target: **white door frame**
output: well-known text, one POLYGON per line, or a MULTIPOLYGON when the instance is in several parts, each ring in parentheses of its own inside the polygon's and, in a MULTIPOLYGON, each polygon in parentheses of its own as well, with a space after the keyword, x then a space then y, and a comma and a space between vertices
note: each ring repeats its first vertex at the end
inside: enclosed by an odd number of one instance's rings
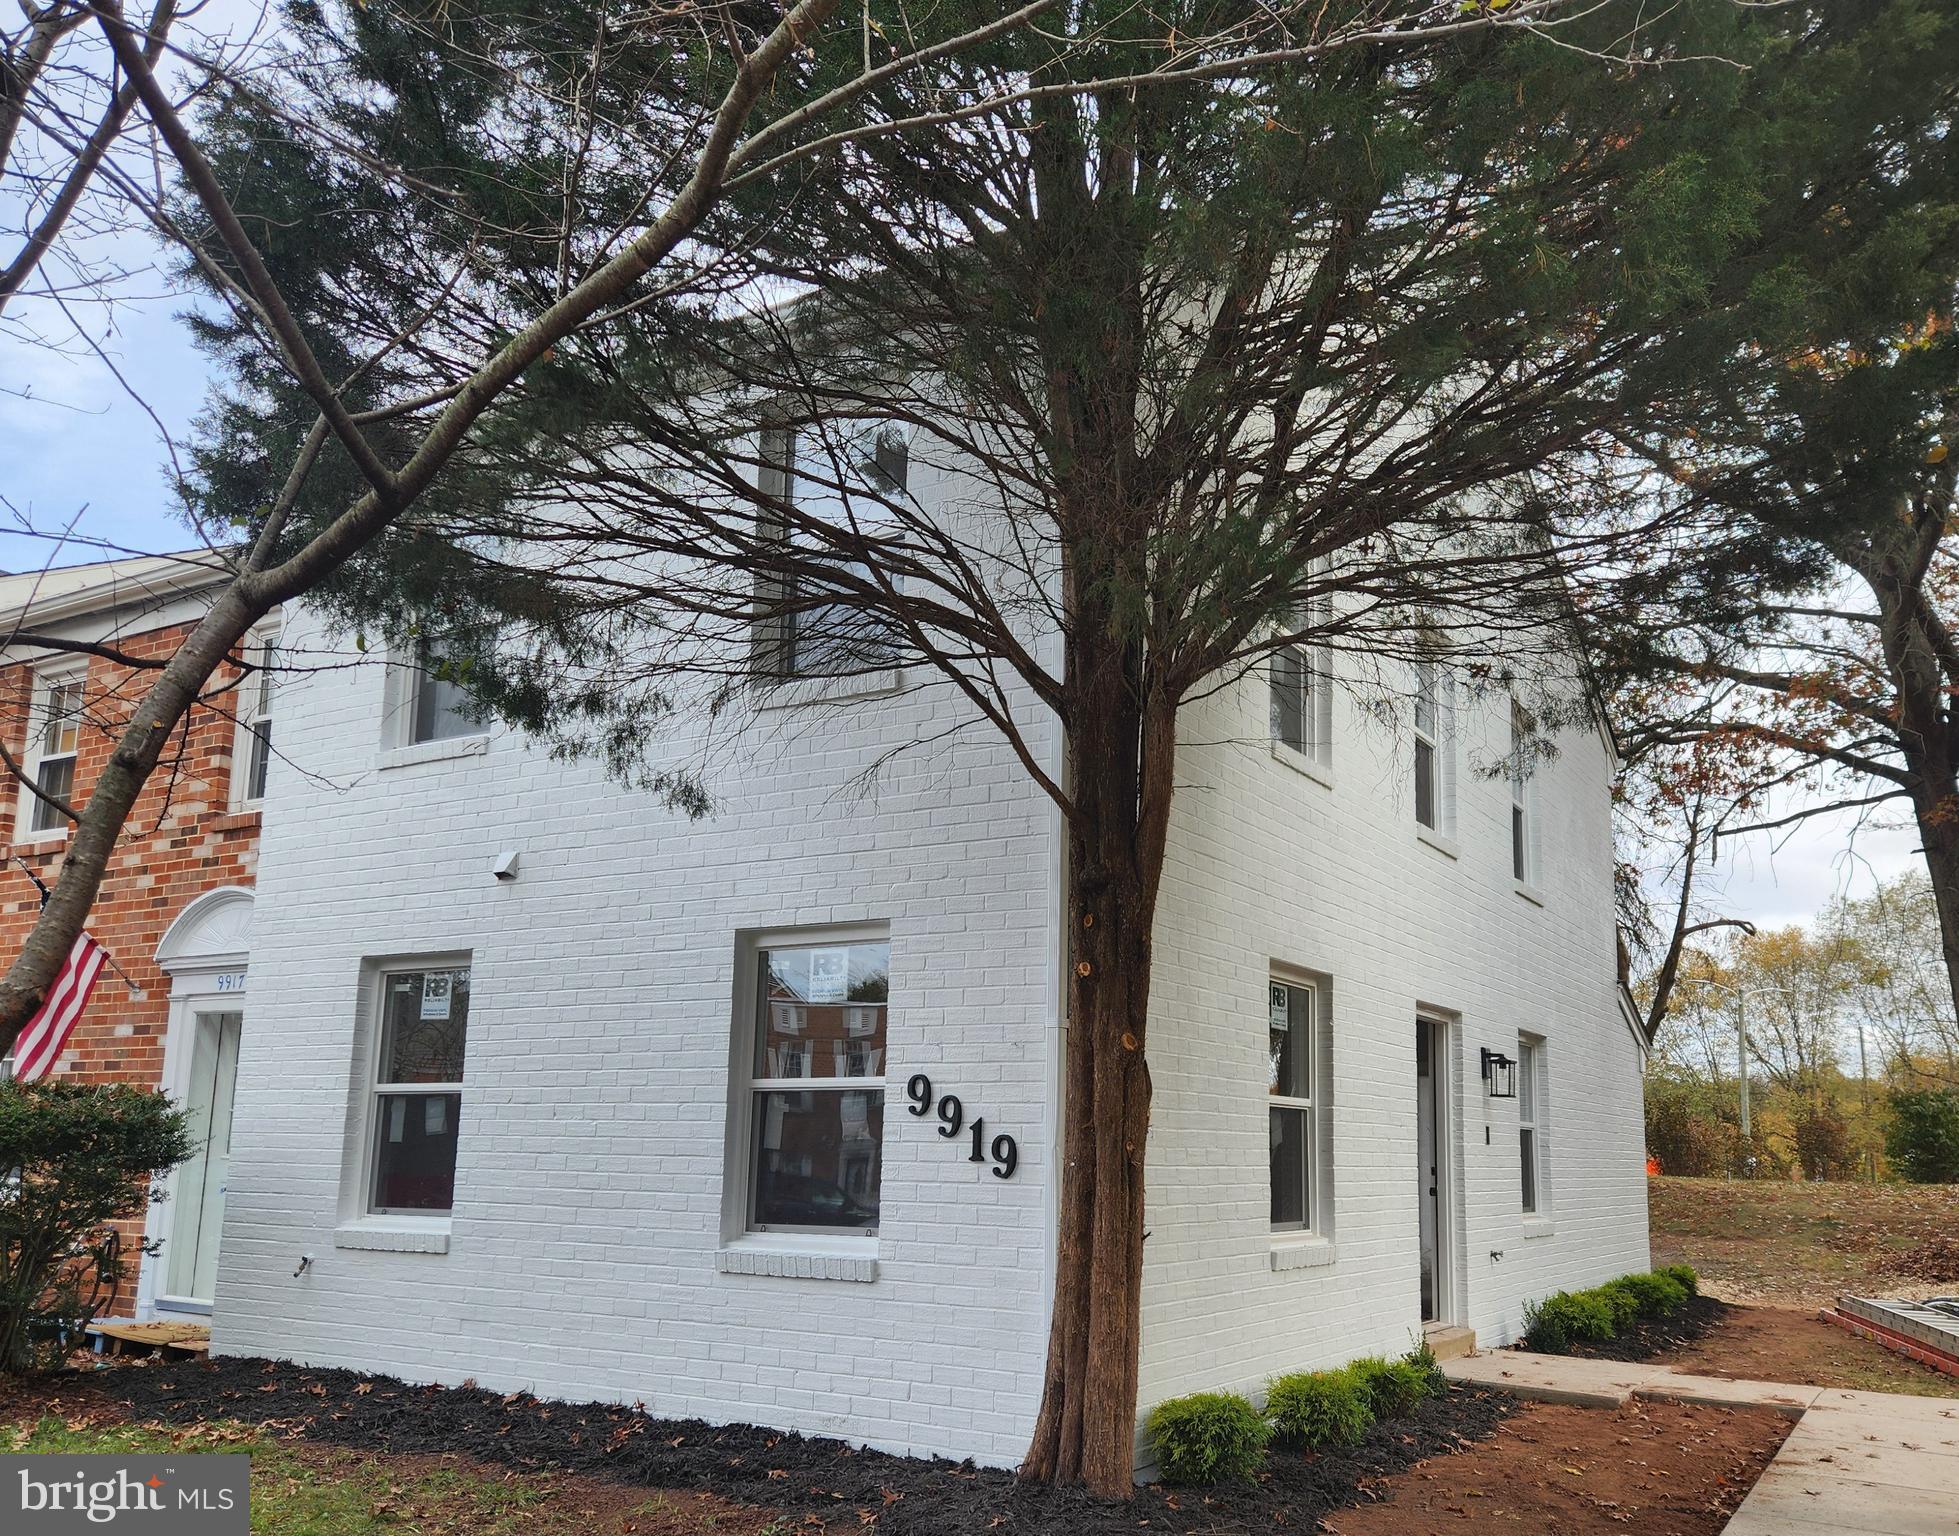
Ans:
MULTIPOLYGON (((172 979, 160 1090, 180 1106, 187 1096, 198 1014, 245 1010, 252 893, 247 887, 216 888, 193 899, 172 923, 157 948, 157 964, 172 979)), ((208 1315, 211 1306, 163 1294, 168 1252, 145 1253, 140 1269, 136 1305, 137 1317, 208 1315)), ((158 1183, 166 1199, 149 1203, 144 1232, 145 1248, 153 1248, 171 1236, 178 1182, 176 1169, 158 1183)))
MULTIPOLYGON (((1455 1191, 1455 1174, 1459 1157, 1457 1100, 1458 1078, 1457 1022, 1453 1016, 1428 1007, 1417 1007, 1417 1026, 1429 1031, 1436 1165, 1436 1230, 1434 1322, 1445 1326, 1459 1323, 1459 1224, 1455 1191)), ((1419 1127, 1416 1142, 1419 1160, 1419 1127)))

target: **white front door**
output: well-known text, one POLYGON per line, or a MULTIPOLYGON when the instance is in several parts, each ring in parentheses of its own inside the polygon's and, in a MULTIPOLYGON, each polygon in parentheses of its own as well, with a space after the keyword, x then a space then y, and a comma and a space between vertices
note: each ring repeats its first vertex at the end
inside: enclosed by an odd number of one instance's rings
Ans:
POLYGON ((214 1296, 233 1121, 233 1107, 242 1014, 235 1010, 198 1010, 192 1012, 188 1064, 181 1101, 189 1119, 194 1154, 176 1172, 162 1260, 164 1271, 158 1306, 208 1310, 214 1296))

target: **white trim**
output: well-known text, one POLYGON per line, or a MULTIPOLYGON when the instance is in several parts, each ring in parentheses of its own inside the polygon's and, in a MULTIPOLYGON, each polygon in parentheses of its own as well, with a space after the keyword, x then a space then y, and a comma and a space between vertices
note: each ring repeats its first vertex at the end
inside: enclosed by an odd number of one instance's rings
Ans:
MULTIPOLYGON (((377 1211, 373 1205, 377 1139, 381 1128, 377 1107, 381 1098, 426 1095, 455 1095, 462 1101, 457 1109, 458 1131, 469 1105, 467 1081, 451 1083, 380 1084, 379 1074, 386 1033, 386 989, 389 978, 405 974, 463 970, 474 972, 473 951, 455 951, 429 955, 366 961, 363 989, 368 1033, 360 1048, 364 1066, 357 1080, 359 1097, 355 1118, 357 1139, 352 1190, 343 1190, 343 1215, 339 1230, 372 1231, 434 1230, 445 1227, 453 1214, 460 1184, 460 1156, 449 1208, 400 1211, 377 1211)), ((464 1041, 466 1081, 468 1026, 466 1021, 464 1041)), ((473 1014, 476 999, 472 983, 471 1006, 473 1014)))
POLYGON ((1520 1138, 1518 1167, 1520 1210, 1526 1220, 1547 1223, 1553 1212, 1547 1175, 1548 1103, 1545 1096, 1548 1078, 1544 1037, 1520 1031, 1517 1040, 1518 1061, 1516 1070, 1519 1086, 1517 1105, 1518 1129, 1520 1138), (1523 1205, 1521 1135, 1527 1129, 1531 1134, 1531 1187, 1533 1204, 1523 1205))
POLYGON ((887 669, 872 669, 860 674, 802 676, 796 675, 763 679, 755 698, 755 709, 760 710, 786 709, 829 702, 838 703, 861 699, 887 696, 901 692, 906 684, 904 668, 894 667, 887 669))
POLYGON ((1331 791, 1336 787, 1331 769, 1275 738, 1271 743, 1271 754, 1274 759, 1311 780, 1323 788, 1331 791))
POLYGON ((276 691, 270 671, 282 630, 276 620, 255 626, 241 641, 241 653, 247 662, 265 669, 252 673, 242 670, 233 685, 234 737, 229 790, 229 808, 236 813, 261 808, 265 796, 249 794, 258 724, 273 722, 276 710, 276 691), (246 708, 245 691, 248 686, 254 691, 254 708, 246 708), (253 656, 263 650, 263 662, 253 662, 253 656))
MULTIPOLYGON (((1453 1014, 1418 1003, 1416 1010, 1417 1024, 1430 1030, 1431 1090, 1434 1094, 1436 1174, 1435 1322, 1453 1326, 1462 1323, 1464 1286, 1462 1221, 1456 1179, 1462 1160, 1459 1148, 1458 1059, 1459 1018, 1453 1014)), ((1417 1133, 1417 1181, 1419 1189, 1419 1137, 1417 1133)))
POLYGON ((424 764, 484 755, 488 749, 490 738, 487 733, 445 738, 383 749, 376 766, 382 770, 399 769, 424 764))
POLYGON ((1418 821, 1415 825, 1416 836, 1418 841, 1451 860, 1459 860, 1460 850, 1455 840, 1432 829, 1418 821))
POLYGON ((1337 1252, 1334 1242, 1329 1238, 1318 1234, 1302 1234, 1288 1232, 1274 1234, 1270 1245, 1269 1256, 1270 1269, 1275 1272, 1330 1266, 1336 1262, 1337 1252))
MULTIPOLYGON (((889 923, 864 922, 813 927, 739 931, 735 936, 732 1016, 729 1033, 728 1109, 724 1142, 721 1246, 724 1252, 746 1247, 806 1254, 810 1242, 851 1244, 850 1253, 876 1258, 878 1240, 875 1233, 754 1227, 752 1216, 754 1192, 754 1098, 757 1091, 879 1092, 889 1110, 891 1002, 887 989, 883 1070, 876 1078, 788 1079, 757 1078, 754 1074, 755 1033, 757 1024, 757 956, 770 949, 815 948, 882 943, 890 950, 892 939, 889 923)), ((881 1139, 879 1165, 881 1206, 883 1145, 881 1139)), ((727 1272, 776 1273, 770 1268, 727 1272)))
POLYGON ((63 798, 72 803, 76 793, 88 671, 87 660, 70 660, 34 668, 21 759, 23 782, 17 786, 18 806, 15 819, 15 844, 57 843, 68 838, 70 828, 64 818, 51 827, 36 827, 34 823, 44 804, 27 786, 38 781, 43 763, 65 759, 73 764, 69 786, 63 798), (53 695, 72 685, 76 690, 73 718, 74 741, 69 751, 50 753, 44 749, 48 727, 53 723, 53 695))
POLYGON ((332 1237, 336 1248, 400 1253, 446 1254, 450 1251, 451 1227, 447 1221, 412 1221, 376 1215, 337 1226, 332 1237))
MULTIPOLYGON (((175 977, 182 973, 207 973, 243 970, 248 962, 255 895, 250 887, 231 885, 204 891, 185 905, 163 934, 153 956, 159 968, 175 977), (210 947, 214 935, 223 941, 217 948, 210 947)), ((187 978, 172 991, 193 990, 187 978)), ((213 991, 233 990, 224 986, 214 986, 213 991)))
POLYGON ((1534 895, 1542 880, 1539 788, 1535 760, 1527 757, 1527 747, 1537 728, 1534 720, 1521 703, 1511 697, 1508 724, 1510 744, 1506 776, 1509 790, 1509 841, 1512 858, 1512 873, 1518 892, 1542 905, 1541 897, 1534 895))
MULTIPOLYGON (((1274 1108, 1305 1113, 1307 1155, 1304 1224, 1269 1227, 1275 1243, 1293 1243, 1309 1239, 1325 1242, 1328 1235, 1326 1137, 1323 1132, 1327 1070, 1323 1052, 1322 993, 1318 982, 1280 966, 1268 966, 1265 1040, 1267 1048, 1268 1080, 1265 1098, 1269 1139, 1269 1111, 1274 1108), (1289 1030, 1293 992, 1305 994, 1307 1093, 1302 1096, 1271 1092, 1269 1078, 1271 991, 1277 987, 1287 988, 1289 1030)), ((1269 1212, 1271 1194, 1269 1160, 1267 1198, 1269 1212)))
POLYGON ((877 1239, 809 1234, 765 1232, 748 1234, 725 1242, 716 1254, 716 1268, 719 1273, 871 1283, 879 1278, 877 1239))

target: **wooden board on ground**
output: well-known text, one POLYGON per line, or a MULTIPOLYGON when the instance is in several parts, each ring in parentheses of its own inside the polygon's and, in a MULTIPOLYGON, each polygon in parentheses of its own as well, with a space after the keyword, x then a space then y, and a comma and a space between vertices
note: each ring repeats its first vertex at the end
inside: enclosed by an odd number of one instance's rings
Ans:
POLYGON ((101 1351, 112 1355, 157 1351, 173 1357, 208 1355, 211 1329, 204 1325, 168 1322, 141 1323, 116 1321, 91 1323, 86 1331, 96 1337, 101 1351))

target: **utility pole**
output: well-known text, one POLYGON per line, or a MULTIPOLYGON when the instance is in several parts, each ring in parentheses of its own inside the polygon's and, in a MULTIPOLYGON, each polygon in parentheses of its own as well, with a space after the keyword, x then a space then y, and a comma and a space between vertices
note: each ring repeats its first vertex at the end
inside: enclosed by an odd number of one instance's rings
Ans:
POLYGON ((1753 1170, 1750 1088, 1749 1042, 1747 1027, 1746 994, 1741 988, 1729 988, 1737 1003, 1739 1050, 1739 1117, 1744 1156, 1751 1175, 1753 1170))

